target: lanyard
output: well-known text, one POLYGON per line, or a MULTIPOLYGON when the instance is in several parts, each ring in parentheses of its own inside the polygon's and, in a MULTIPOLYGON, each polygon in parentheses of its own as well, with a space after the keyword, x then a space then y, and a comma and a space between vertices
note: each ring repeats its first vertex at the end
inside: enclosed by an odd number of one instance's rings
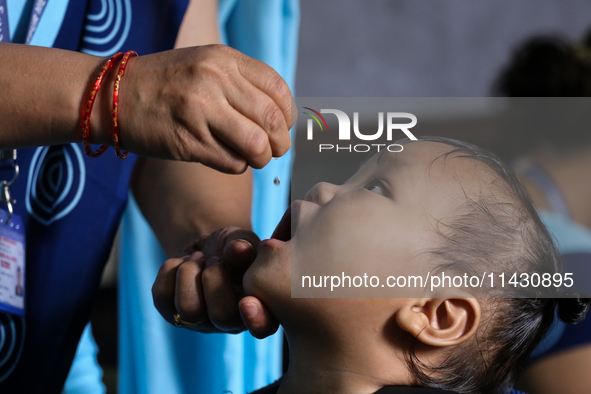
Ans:
POLYGON ((518 169, 529 179, 535 184, 545 197, 548 203, 554 212, 561 214, 564 218, 571 218, 571 214, 563 195, 555 183, 547 173, 539 166, 527 160, 522 160, 518 165, 518 169))
MULTIPOLYGON (((39 22, 49 0, 35 0, 32 9, 26 36, 25 44, 30 44, 33 36, 38 26, 39 22)), ((7 10, 7 0, 0 0, 0 42, 11 42, 7 10)))
MULTIPOLYGON (((20 216, 14 213, 13 205, 17 201, 11 198, 10 187, 17 179, 19 174, 19 167, 17 163, 17 149, 0 150, 0 162, 12 161, 11 166, 14 172, 11 180, 0 180, 0 202, 6 204, 7 210, 0 209, 0 246, 4 259, 0 265, 0 274, 2 278, 3 291, 0 291, 0 311, 12 313, 23 316, 25 312, 25 271, 25 230, 20 216)), ((29 44, 37 28, 40 19, 48 0, 35 0, 29 23, 26 40, 26 44, 29 44)), ((11 43, 7 11, 7 0, 0 0, 0 42, 11 43)))
POLYGON ((10 42, 10 36, 8 20, 7 9, 7 5, 6 0, 0 0, 0 42, 10 42))
POLYGON ((16 202, 16 200, 12 199, 10 193, 10 186, 17 180, 19 173, 19 167, 17 161, 17 151, 14 149, 10 149, 6 150, 0 150, 0 161, 8 160, 12 160, 11 166, 14 171, 14 174, 11 180, 1 180, 0 183, 1 190, 0 195, 0 202, 5 203, 8 209, 8 215, 6 219, 6 224, 9 224, 12 218, 14 211, 13 206, 16 202))

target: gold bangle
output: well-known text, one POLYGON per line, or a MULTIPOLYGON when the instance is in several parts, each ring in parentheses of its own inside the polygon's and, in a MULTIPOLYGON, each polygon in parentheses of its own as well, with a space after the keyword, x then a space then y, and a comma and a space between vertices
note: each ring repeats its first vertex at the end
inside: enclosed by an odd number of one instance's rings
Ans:
POLYGON ((202 323, 204 321, 192 322, 188 322, 184 320, 180 317, 179 313, 178 312, 174 314, 174 318, 175 326, 180 328, 187 325, 197 325, 202 323))

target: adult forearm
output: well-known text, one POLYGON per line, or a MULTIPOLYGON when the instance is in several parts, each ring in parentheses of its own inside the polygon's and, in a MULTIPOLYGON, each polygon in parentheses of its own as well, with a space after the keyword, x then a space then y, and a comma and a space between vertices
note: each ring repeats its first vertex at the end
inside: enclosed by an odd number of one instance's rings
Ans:
POLYGON ((132 181, 132 186, 136 200, 145 217, 152 228, 167 256, 176 257, 190 243, 219 229, 232 226, 248 229, 251 227, 250 217, 252 188, 252 176, 250 170, 240 175, 223 174, 199 164, 147 159, 142 159, 137 163, 132 181))
MULTIPOLYGON (((81 103, 87 100, 91 85, 99 72, 106 59, 64 50, 15 44, 0 43, 0 120, 0 148, 19 148, 82 141, 79 132, 81 103)), ((91 120, 91 142, 98 143, 106 142, 103 123, 109 120, 109 97, 104 97, 112 93, 108 89, 102 89, 96 99, 91 120)), ((112 80, 108 79, 103 82, 107 85, 112 84, 112 80)))
MULTIPOLYGON (((291 94, 287 85, 276 72, 267 65, 221 44, 172 50, 130 59, 119 92, 118 122, 121 148, 146 157, 198 162, 224 172, 241 174, 248 165, 261 169, 274 156, 281 156, 288 150, 290 143, 288 130, 291 123, 291 94)), ((0 43, 0 148, 35 146, 78 141, 82 139, 79 130, 81 106, 86 103, 93 83, 106 59, 62 50, 0 43)), ((90 143, 112 144, 111 127, 111 112, 113 83, 118 62, 107 75, 96 99, 91 118, 90 143)))

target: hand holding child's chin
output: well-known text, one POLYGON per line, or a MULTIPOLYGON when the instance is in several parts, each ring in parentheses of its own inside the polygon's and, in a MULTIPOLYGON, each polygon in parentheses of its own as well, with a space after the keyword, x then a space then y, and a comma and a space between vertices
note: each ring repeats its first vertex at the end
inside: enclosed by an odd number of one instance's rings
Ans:
POLYGON ((194 242, 186 248, 184 257, 168 259, 161 267, 153 286, 152 291, 155 306, 166 321, 174 325, 177 312, 183 328, 204 333, 238 333, 248 329, 255 337, 263 338, 277 331, 278 324, 259 300, 254 297, 244 297, 242 281, 245 272, 252 263, 256 254, 259 238, 250 230, 232 227, 218 230, 194 242))

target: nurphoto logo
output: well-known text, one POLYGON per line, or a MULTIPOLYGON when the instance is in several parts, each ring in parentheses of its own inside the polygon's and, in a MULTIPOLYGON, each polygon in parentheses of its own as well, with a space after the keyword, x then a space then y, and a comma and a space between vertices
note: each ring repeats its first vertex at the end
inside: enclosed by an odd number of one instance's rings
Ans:
MULTIPOLYGON (((311 116, 307 121, 307 140, 314 140, 314 124, 316 123, 321 132, 329 132, 328 126, 323 114, 332 114, 337 117, 338 125, 338 141, 349 141, 352 139, 351 132, 351 122, 349 117, 345 112, 335 109, 321 109, 318 111, 308 107, 302 107, 308 111, 302 113, 311 116)), ((411 140, 418 140, 409 130, 417 124, 417 119, 415 115, 405 112, 387 112, 386 117, 386 137, 387 141, 392 141, 394 136, 394 131, 401 131, 411 140), (401 119, 411 120, 410 122, 402 123, 395 122, 401 119)), ((319 152, 328 151, 334 151, 338 152, 342 151, 364 153, 368 152, 374 148, 379 152, 382 149, 386 149, 390 152, 401 152, 404 148, 399 144, 380 144, 376 143, 368 144, 364 143, 358 144, 327 144, 323 143, 319 145, 319 152)), ((384 130, 384 112, 378 112, 378 130, 372 134, 365 134, 360 131, 359 126, 359 112, 353 112, 353 134, 358 140, 365 141, 375 141, 382 137, 384 130)), ((402 136, 396 136, 397 139, 402 136)))

